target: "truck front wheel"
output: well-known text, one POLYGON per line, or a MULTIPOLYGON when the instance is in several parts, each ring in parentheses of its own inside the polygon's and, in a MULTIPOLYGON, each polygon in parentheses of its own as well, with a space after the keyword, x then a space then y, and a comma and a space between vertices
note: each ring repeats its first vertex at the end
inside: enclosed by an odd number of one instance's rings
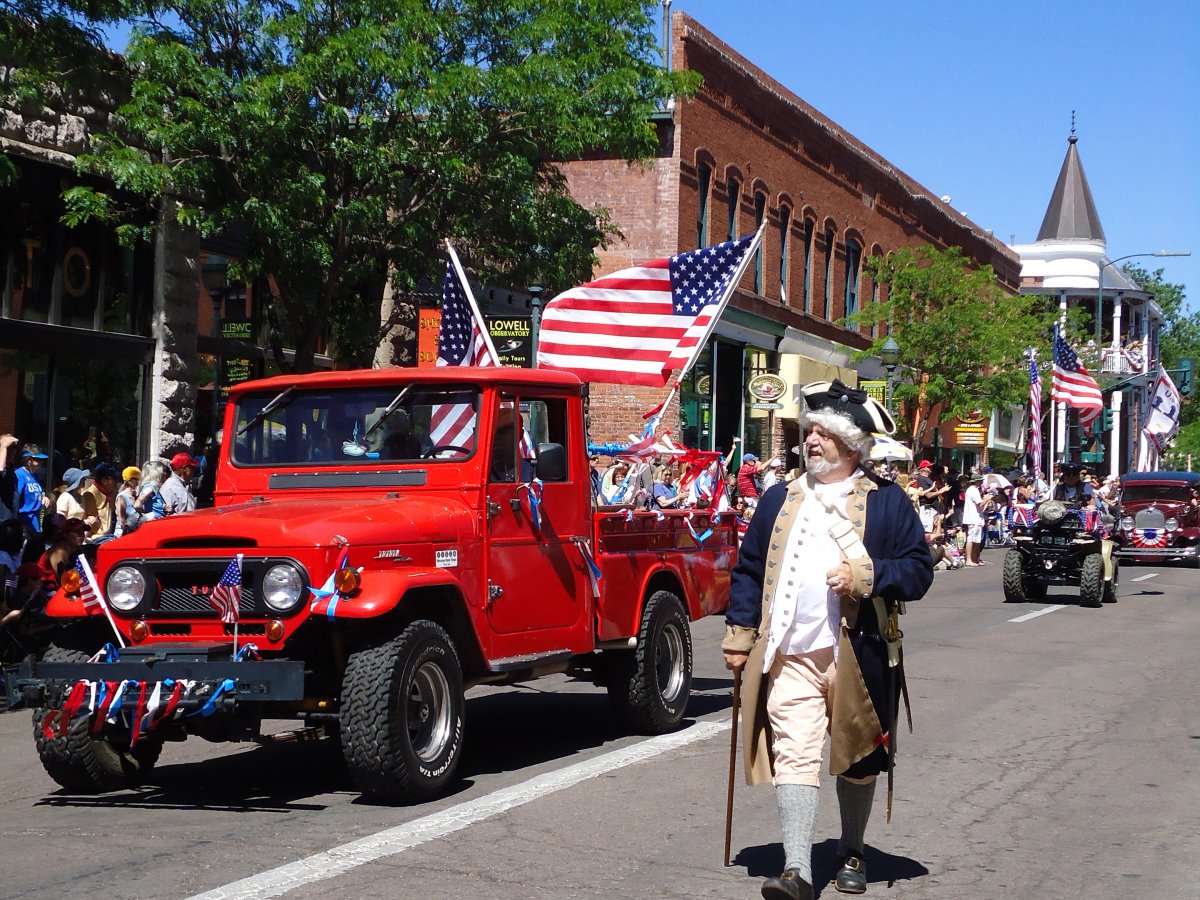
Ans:
POLYGON ((683 718, 689 698, 692 673, 692 648, 688 618, 680 599, 670 591, 659 591, 651 596, 644 609, 636 649, 628 651, 605 651, 608 658, 607 687, 612 704, 624 721, 634 730, 648 734, 662 734, 675 730, 683 718))
MULTIPOLYGON (((125 789, 139 785, 156 763, 163 747, 162 738, 153 734, 142 738, 132 749, 128 745, 128 730, 120 725, 116 733, 113 726, 105 726, 102 733, 91 732, 92 716, 73 716, 64 737, 59 731, 59 707, 40 707, 33 710, 33 729, 36 749, 46 773, 65 790, 78 793, 100 793, 125 789)), ((49 663, 86 663, 90 657, 86 652, 52 645, 43 656, 43 661, 49 663)))
POLYGON ((341 700, 340 729, 343 754, 353 780, 365 796, 388 802, 420 802, 436 796, 453 777, 461 755, 465 713, 465 700, 461 667, 455 647, 443 628, 430 620, 417 620, 388 642, 352 652, 344 675, 341 700))

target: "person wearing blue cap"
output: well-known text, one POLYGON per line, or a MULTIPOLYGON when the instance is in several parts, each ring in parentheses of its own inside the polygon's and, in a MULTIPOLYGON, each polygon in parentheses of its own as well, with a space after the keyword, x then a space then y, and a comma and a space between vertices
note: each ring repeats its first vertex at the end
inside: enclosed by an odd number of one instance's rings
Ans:
POLYGON ((737 473, 736 480, 736 485, 739 496, 744 498, 749 502, 757 502, 760 493, 758 480, 763 467, 755 453, 745 453, 742 457, 742 463, 737 473))
MULTIPOLYGON (((47 455, 42 452, 37 444, 26 443, 21 453, 21 465, 17 472, 17 487, 14 499, 15 511, 23 525, 31 545, 36 545, 36 552, 41 553, 41 519, 43 511, 51 504, 36 474, 41 468, 41 461, 47 459, 47 455)), ((34 552, 28 547, 26 552, 34 552)))

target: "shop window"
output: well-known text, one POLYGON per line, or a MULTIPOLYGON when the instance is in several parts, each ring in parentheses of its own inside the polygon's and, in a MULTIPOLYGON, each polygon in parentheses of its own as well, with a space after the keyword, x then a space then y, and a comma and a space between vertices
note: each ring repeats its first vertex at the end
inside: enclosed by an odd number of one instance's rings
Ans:
POLYGON ((858 297, 861 262, 861 246, 855 239, 848 239, 846 246, 846 257, 845 302, 845 313, 847 317, 854 315, 858 310, 858 297))

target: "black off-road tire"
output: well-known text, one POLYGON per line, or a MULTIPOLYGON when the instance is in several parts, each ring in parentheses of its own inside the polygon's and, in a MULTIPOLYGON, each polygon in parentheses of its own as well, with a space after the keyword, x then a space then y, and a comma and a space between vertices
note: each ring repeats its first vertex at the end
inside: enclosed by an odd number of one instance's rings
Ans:
POLYGON ((681 600, 671 591, 658 591, 650 597, 643 611, 636 649, 626 651, 607 651, 608 676, 607 687, 612 705, 627 726, 638 733, 655 735, 676 731, 684 715, 689 698, 693 663, 689 620, 681 600))
POLYGON ((353 782, 370 799, 393 803, 417 803, 437 796, 452 781, 461 756, 465 719, 465 700, 461 665, 453 642, 443 628, 430 620, 416 620, 391 640, 357 650, 350 656, 342 684, 340 734, 343 755, 353 782))
POLYGON ((1080 583, 1080 605, 1084 607, 1095 608, 1101 605, 1105 593, 1104 570, 1103 559, 1101 553, 1092 553, 1085 558, 1081 568, 1080 583))
POLYGON ((1024 602, 1029 599, 1026 588, 1026 583, 1023 571, 1023 560, 1020 551, 1012 549, 1005 554, 1003 565, 1002 579, 1005 602, 1012 603, 1024 602))
MULTIPOLYGON (((127 789, 141 784, 157 762, 163 747, 163 739, 155 734, 141 738, 131 750, 128 746, 128 735, 123 729, 117 735, 109 725, 99 734, 91 733, 92 716, 76 716, 71 719, 66 736, 59 736, 59 707, 38 707, 33 710, 33 730, 36 750, 47 774, 64 789, 76 793, 100 793, 127 789), (55 737, 48 737, 43 726, 50 712, 56 712, 51 726, 55 737)), ((62 663, 85 663, 90 657, 85 651, 51 646, 43 656, 43 662, 62 663)))
POLYGON ((1117 591, 1119 587, 1119 575, 1120 565, 1119 560, 1114 557, 1112 560, 1113 570, 1113 576, 1111 581, 1106 581, 1104 590, 1103 599, 1103 603, 1116 603, 1118 599, 1117 596, 1117 591))

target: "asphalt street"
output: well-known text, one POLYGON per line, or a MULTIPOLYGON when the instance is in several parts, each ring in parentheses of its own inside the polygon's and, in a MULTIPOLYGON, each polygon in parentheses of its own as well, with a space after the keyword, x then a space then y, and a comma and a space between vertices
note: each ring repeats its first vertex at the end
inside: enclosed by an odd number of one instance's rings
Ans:
MULTIPOLYGON (((759 897, 759 882, 783 865, 772 788, 737 785, 731 867, 722 866, 731 684, 718 653, 723 621, 711 618, 694 626, 696 673, 687 727, 669 738, 649 740, 617 732, 601 689, 561 677, 470 692, 463 776, 450 796, 421 806, 394 808, 361 802, 341 769, 335 744, 274 745, 168 744, 149 784, 138 790, 98 796, 66 795, 44 775, 34 752, 28 711, 0 714, 2 818, 0 828, 0 897, 189 897, 393 898, 759 897)), ((1000 591, 1001 550, 985 551, 988 567, 939 573, 927 598, 911 606, 903 623, 915 733, 901 733, 893 821, 885 825, 882 787, 867 836, 868 898, 1196 898, 1200 892, 1200 674, 1200 580, 1195 569, 1124 566, 1118 604, 1083 610, 1065 589, 1052 589, 1047 603, 1005 604, 1000 591)), ((825 779, 813 853, 818 895, 830 899, 838 827, 832 780, 825 779)))

